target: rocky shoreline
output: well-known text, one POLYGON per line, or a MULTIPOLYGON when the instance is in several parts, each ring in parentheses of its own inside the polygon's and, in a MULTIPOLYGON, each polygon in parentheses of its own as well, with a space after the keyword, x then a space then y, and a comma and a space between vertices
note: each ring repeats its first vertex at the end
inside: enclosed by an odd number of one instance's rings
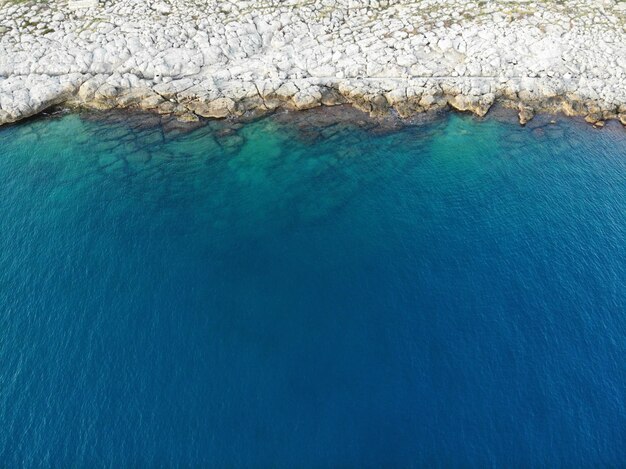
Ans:
POLYGON ((582 116, 597 127, 614 118, 626 125, 626 3, 622 0, 481 1, 453 0, 267 0, 209 1, 177 0, 76 0, 55 2, 0 0, 0 124, 15 122, 59 105, 79 109, 133 109, 173 116, 186 123, 206 118, 255 118, 281 109, 298 110, 348 104, 375 117, 391 115, 407 118, 426 112, 451 108, 484 116, 495 103, 516 110, 523 125, 537 113, 563 113, 569 116, 582 116))

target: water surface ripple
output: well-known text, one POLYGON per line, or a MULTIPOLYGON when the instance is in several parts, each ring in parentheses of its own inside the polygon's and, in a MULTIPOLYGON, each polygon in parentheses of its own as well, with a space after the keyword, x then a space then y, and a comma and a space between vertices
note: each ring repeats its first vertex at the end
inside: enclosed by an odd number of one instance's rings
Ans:
POLYGON ((305 132, 270 118, 232 130, 207 126, 185 134, 125 122, 98 122, 74 116, 29 122, 0 131, 0 467, 438 467, 621 466, 626 460, 626 136, 620 128, 596 130, 572 120, 523 128, 513 124, 454 115, 447 119, 390 133, 373 132, 340 124, 305 132))

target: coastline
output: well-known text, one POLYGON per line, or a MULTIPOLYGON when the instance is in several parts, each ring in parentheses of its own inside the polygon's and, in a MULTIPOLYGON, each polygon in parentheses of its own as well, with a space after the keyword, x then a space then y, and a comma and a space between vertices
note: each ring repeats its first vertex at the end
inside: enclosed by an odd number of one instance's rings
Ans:
POLYGON ((406 118, 391 113, 381 116, 373 116, 350 105, 322 106, 304 110, 280 110, 252 119, 245 119, 229 117, 221 119, 201 118, 197 121, 184 121, 173 115, 133 109, 110 109, 106 110, 86 109, 78 110, 60 107, 53 108, 15 123, 0 127, 0 131, 32 121, 60 119, 66 117, 77 117, 86 122, 118 129, 125 128, 129 133, 158 131, 164 139, 178 139, 198 131, 203 135, 208 131, 229 153, 245 142, 245 130, 260 121, 266 122, 271 132, 280 130, 289 133, 293 139, 314 145, 321 140, 332 139, 343 132, 353 130, 376 138, 406 132, 413 134, 436 132, 446 126, 450 119, 461 118, 467 121, 476 121, 480 126, 503 125, 513 132, 517 130, 531 133, 538 138, 557 134, 562 127, 575 128, 580 132, 600 132, 614 134, 618 138, 617 142, 623 142, 626 137, 623 126, 616 120, 607 121, 604 126, 592 126, 580 116, 540 113, 525 125, 520 126, 516 110, 495 103, 487 115, 480 117, 470 113, 447 110, 425 112, 406 118))
POLYGON ((132 0, 78 0, 48 4, 6 1, 0 5, 0 124, 15 122, 58 106, 79 110, 131 109, 173 116, 181 122, 196 122, 205 118, 249 120, 282 110, 300 110, 349 104, 377 119, 392 115, 404 119, 449 109, 485 116, 494 104, 516 110, 520 124, 526 124, 537 112, 581 117, 597 126, 614 119, 626 125, 626 2, 613 0, 545 2, 502 1, 491 3, 458 0, 411 2, 407 0, 313 1, 309 3, 243 0, 227 4, 214 0, 199 6, 187 0, 136 2, 132 0))

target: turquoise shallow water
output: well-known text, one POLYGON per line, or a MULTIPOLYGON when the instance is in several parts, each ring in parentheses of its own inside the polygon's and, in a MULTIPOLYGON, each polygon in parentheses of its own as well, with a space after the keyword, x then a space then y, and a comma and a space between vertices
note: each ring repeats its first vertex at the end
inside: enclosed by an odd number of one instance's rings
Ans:
POLYGON ((235 132, 208 127, 182 134, 128 122, 84 120, 77 116, 32 121, 0 132, 0 467, 434 467, 621 466, 626 460, 626 137, 616 126, 600 131, 570 120, 528 126, 454 115, 439 121, 384 134, 339 124, 303 133, 294 125, 269 119, 247 125, 235 132))

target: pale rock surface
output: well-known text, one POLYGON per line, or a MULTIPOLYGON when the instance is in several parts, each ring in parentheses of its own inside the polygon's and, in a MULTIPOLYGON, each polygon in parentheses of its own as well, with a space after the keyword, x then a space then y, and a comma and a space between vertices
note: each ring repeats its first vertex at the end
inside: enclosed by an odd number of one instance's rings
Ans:
POLYGON ((525 123, 537 112, 562 112, 568 115, 582 115, 596 126, 611 118, 626 124, 626 2, 613 0, 565 0, 558 2, 517 0, 478 2, 467 0, 313 0, 304 4, 295 0, 147 0, 51 0, 47 2, 0 0, 0 124, 13 122, 57 105, 104 109, 133 108, 177 114, 182 121, 194 121, 198 118, 253 117, 281 108, 298 109, 349 103, 375 116, 395 113, 405 118, 423 111, 451 108, 484 116, 496 101, 519 110, 520 122, 525 123))

